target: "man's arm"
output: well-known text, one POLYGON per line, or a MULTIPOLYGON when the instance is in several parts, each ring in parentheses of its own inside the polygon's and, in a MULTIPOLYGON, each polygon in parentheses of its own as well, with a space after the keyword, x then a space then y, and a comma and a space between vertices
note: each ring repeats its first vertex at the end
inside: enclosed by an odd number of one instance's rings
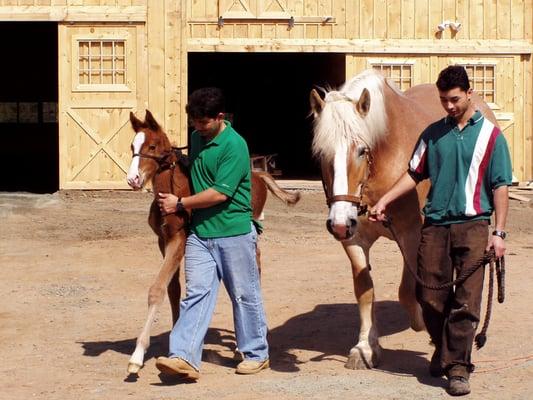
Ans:
MULTIPOLYGON (((504 231, 508 212, 509 199, 508 196, 508 186, 502 185, 494 190, 493 194, 495 213, 495 230, 504 231)), ((504 255, 506 249, 504 239, 498 236, 490 235, 489 242, 488 241, 487 252, 492 247, 494 248, 496 257, 500 257, 504 255)))
MULTIPOLYGON (((208 189, 193 195, 181 199, 183 206, 187 209, 207 208, 223 202, 227 200, 228 196, 219 192, 212 188, 208 188, 208 189)), ((175 213, 178 197, 170 193, 158 193, 158 201, 161 211, 167 214, 175 213)))
POLYGON ((386 207, 392 202, 416 187, 417 183, 411 175, 407 172, 405 172, 392 187, 388 192, 386 192, 370 210, 369 215, 369 220, 374 221, 381 221, 385 220, 386 214, 385 216, 386 207))

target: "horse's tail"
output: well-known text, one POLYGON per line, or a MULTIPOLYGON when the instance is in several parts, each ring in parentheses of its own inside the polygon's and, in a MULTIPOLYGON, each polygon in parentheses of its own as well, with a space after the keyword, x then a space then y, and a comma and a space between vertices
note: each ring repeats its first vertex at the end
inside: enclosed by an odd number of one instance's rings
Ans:
POLYGON ((255 172, 263 181, 271 193, 281 200, 286 204, 291 206, 296 204, 300 200, 301 194, 299 191, 294 192, 290 192, 285 190, 278 186, 274 178, 267 172, 260 171, 255 172))

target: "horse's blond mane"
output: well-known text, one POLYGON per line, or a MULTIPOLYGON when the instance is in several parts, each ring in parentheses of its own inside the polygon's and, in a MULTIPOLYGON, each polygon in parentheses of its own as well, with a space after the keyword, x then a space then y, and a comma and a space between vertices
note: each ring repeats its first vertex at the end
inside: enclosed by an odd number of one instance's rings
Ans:
POLYGON ((343 145, 347 147, 353 143, 373 148, 379 140, 387 133, 387 120, 384 101, 384 85, 386 84, 399 93, 399 91, 379 73, 372 70, 366 70, 345 83, 338 92, 333 90, 326 93, 324 107, 314 122, 313 154, 327 160, 332 160, 338 147, 343 145), (359 99, 362 92, 366 88, 370 93, 370 106, 368 114, 363 118, 357 111, 355 105, 359 99))

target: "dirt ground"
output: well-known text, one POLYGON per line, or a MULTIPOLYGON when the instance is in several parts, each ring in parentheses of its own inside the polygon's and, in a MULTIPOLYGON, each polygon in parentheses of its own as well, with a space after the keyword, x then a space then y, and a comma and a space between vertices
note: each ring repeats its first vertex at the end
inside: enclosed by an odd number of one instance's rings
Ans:
MULTIPOLYGON (((359 371, 344 369, 347 352, 355 343, 359 322, 348 261, 341 248, 325 230, 326 207, 321 190, 304 190, 300 204, 289 209, 271 196, 267 203, 265 225, 266 230, 260 241, 263 257, 263 291, 270 331, 271 369, 254 376, 235 376, 233 354, 235 345, 230 306, 226 292, 222 290, 206 341, 200 380, 192 384, 161 380, 155 367, 155 357, 166 354, 171 321, 170 308, 165 302, 154 326, 151 347, 138 377, 128 376, 125 368, 146 315, 147 289, 155 275, 160 262, 156 241, 146 222, 151 194, 127 192, 60 192, 50 195, 0 193, 0 253, 2 305, 0 309, 0 399, 7 399, 275 399, 420 399, 447 398, 444 379, 428 377, 427 368, 431 349, 426 332, 416 333, 409 329, 406 316, 397 301, 400 255, 393 242, 381 238, 372 250, 373 268, 383 359, 378 369, 359 371)), ((487 345, 472 354, 478 369, 472 378, 473 399, 530 399, 533 388, 533 314, 530 309, 533 299, 533 206, 512 200, 510 210, 505 304, 495 303, 487 345)))

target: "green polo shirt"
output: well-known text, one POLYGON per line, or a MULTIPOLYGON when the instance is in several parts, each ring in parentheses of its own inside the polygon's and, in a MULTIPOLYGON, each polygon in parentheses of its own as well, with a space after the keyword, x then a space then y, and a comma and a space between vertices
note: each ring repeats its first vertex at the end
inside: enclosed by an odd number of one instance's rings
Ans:
POLYGON ((193 232, 202 238, 216 238, 234 236, 249 233, 251 229, 252 214, 251 203, 251 179, 250 164, 248 148, 244 139, 234 130, 229 122, 225 120, 226 128, 209 142, 197 132, 193 132, 191 139, 191 182, 195 194, 210 188, 229 196, 226 201, 211 207, 193 210, 191 228, 193 232))
POLYGON ((512 181, 512 172, 509 152, 506 140, 501 131, 477 110, 462 130, 458 128, 456 121, 452 118, 446 117, 430 125, 421 135, 409 164, 408 172, 417 181, 428 178, 431 182, 431 188, 423 211, 427 222, 438 225, 444 225, 482 219, 489 219, 494 209, 493 190, 503 185, 510 185, 512 181))

